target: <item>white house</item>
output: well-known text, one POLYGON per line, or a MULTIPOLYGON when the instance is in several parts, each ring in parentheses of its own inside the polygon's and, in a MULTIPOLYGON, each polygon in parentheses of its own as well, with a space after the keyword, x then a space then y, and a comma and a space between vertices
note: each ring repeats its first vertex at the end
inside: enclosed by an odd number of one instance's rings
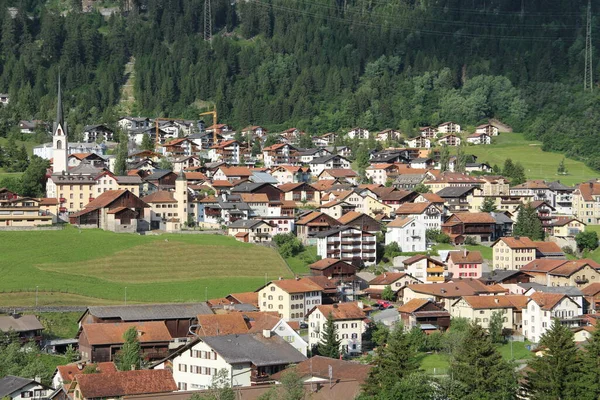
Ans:
POLYGON ((314 307, 322 303, 322 294, 323 288, 311 280, 306 278, 300 279, 289 279, 272 281, 258 290, 259 298, 259 307, 260 311, 276 311, 285 321, 296 320, 303 320, 306 313, 314 307))
POLYGON ((369 131, 365 129, 358 127, 352 129, 347 133, 347 137, 350 139, 358 138, 359 139, 369 139, 370 135, 369 131))
POLYGON ((207 389, 211 386, 214 376, 222 370, 227 371, 228 380, 231 387, 251 386, 269 382, 269 375, 284 369, 287 365, 303 362, 306 358, 284 339, 276 335, 272 335, 270 330, 265 330, 264 333, 246 334, 234 334, 219 336, 210 336, 197 338, 171 355, 168 359, 159 364, 154 366, 154 370, 172 368, 173 378, 181 391, 207 389), (171 362, 172 367, 167 366, 167 361, 171 362))
POLYGON ((491 136, 486 133, 480 133, 476 132, 476 133, 469 135, 466 140, 469 143, 477 145, 486 144, 491 144, 491 136))
POLYGON ((385 237, 385 244, 388 245, 394 242, 398 243, 399 247, 405 252, 415 252, 426 251, 426 226, 415 218, 402 218, 398 217, 387 225, 387 231, 385 237))
POLYGON ((450 121, 440 124, 438 127, 438 133, 443 134, 456 133, 460 133, 461 131, 461 127, 460 125, 450 121))
POLYGON ((351 164, 349 160, 339 155, 332 154, 317 158, 314 158, 309 164, 313 176, 317 176, 321 174, 324 170, 329 169, 351 169, 351 164))
POLYGON ((42 399, 47 398, 52 391, 50 387, 36 381, 36 380, 9 375, 8 375, 0 379, 0 398, 5 399, 21 400, 22 399, 42 399))
POLYGON ((427 137, 420 136, 405 141, 405 143, 408 147, 415 148, 431 148, 431 139, 427 138, 427 137))
POLYGON ((440 230, 442 225, 443 213, 435 204, 426 202, 416 202, 414 203, 405 203, 395 210, 396 216, 403 218, 413 218, 420 222, 428 229, 440 230))
POLYGON ((283 319, 266 313, 253 322, 252 327, 249 331, 249 333, 264 333, 267 329, 274 335, 276 335, 282 338, 292 346, 300 353, 305 356, 307 355, 308 343, 283 319))
POLYGON ((490 124, 483 124, 476 127, 476 133, 485 133, 489 135, 490 136, 498 136, 499 134, 499 130, 497 127, 490 124))
POLYGON ((314 307, 308 314, 308 331, 309 345, 312 347, 317 345, 322 341, 328 316, 331 315, 337 330, 337 337, 340 341, 340 350, 350 354, 360 354, 362 350, 362 335, 366 329, 365 318, 366 320, 363 303, 359 302, 343 303, 328 305, 322 305, 314 307))
MULTIPOLYGON (((570 318, 578 317, 582 315, 582 307, 575 302, 575 301, 565 294, 553 293, 536 292, 531 295, 526 307, 523 311, 523 333, 526 338, 532 342, 538 343, 541 337, 550 327, 554 318, 560 318, 563 323, 570 318)), ((573 326, 577 326, 575 321, 573 326)))
POLYGON ((365 265, 374 265, 376 262, 376 236, 368 232, 348 226, 340 226, 326 231, 318 232, 314 235, 317 241, 317 254, 322 258, 337 258, 349 262, 359 262, 365 265))

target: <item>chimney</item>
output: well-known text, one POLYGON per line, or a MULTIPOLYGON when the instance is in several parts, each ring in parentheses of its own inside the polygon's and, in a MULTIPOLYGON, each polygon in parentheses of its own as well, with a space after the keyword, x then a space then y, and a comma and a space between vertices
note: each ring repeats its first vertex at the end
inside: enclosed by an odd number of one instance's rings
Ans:
POLYGON ((494 300, 497 305, 499 303, 499 299, 497 298, 494 299, 494 300))
POLYGON ((137 330, 137 333, 138 337, 141 337, 143 334, 144 333, 140 330, 137 330))
POLYGON ((363 309, 364 309, 364 303, 362 301, 358 301, 357 304, 358 308, 363 309))
POLYGON ((268 338, 272 337, 271 336, 271 331, 269 329, 265 329, 262 331, 263 337, 268 338))
POLYGON ((464 258, 468 257, 467 256, 467 250, 465 246, 464 251, 464 258))
POLYGON ((135 364, 131 364, 131 369, 132 371, 136 370, 136 365, 135 364))
POLYGON ((78 362, 77 367, 80 371, 81 370, 83 369, 83 364, 79 363, 78 362))

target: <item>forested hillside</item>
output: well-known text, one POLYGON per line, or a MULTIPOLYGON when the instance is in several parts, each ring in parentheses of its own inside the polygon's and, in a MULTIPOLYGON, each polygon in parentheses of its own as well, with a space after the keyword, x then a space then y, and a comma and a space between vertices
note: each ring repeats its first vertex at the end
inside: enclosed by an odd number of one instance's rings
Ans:
MULTIPOLYGON (((57 73, 59 65, 65 80, 68 119, 71 125, 115 121, 125 63, 135 57, 135 114, 195 118, 200 106, 215 101, 221 119, 239 128, 252 123, 276 130, 296 126, 314 134, 360 125, 371 129, 400 128, 410 135, 419 126, 451 119, 468 126, 492 117, 498 118, 530 137, 543 140, 545 149, 563 151, 600 170, 600 152, 594 147, 599 138, 598 93, 583 93, 586 1, 456 0, 254 0, 238 2, 212 0, 213 41, 203 41, 203 0, 135 0, 132 12, 106 20, 98 13, 81 13, 76 6, 62 17, 40 0, 15 1, 1 0, 2 10, 14 5, 22 10, 14 19, 4 10, 0 42, 1 57, 0 92, 9 91, 12 103, 0 116, 4 124, 27 118, 51 119, 57 73)), ((600 25, 596 17, 593 28, 596 33, 600 25)))

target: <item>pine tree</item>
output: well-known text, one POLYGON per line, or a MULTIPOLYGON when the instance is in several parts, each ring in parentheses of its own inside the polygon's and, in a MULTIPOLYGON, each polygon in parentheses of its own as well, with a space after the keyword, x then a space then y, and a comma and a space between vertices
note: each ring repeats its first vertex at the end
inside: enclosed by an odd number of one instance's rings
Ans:
POLYGON ((439 162, 440 166, 440 170, 443 172, 447 171, 449 167, 450 156, 450 152, 449 147, 445 144, 441 146, 440 155, 440 160, 439 162))
POLYGON ((526 181, 526 177, 524 168, 520 162, 517 162, 514 166, 513 174, 514 175, 510 176, 512 185, 519 185, 525 182, 526 181))
POLYGON ((463 143, 462 141, 460 146, 458 146, 456 164, 455 168, 455 172, 464 173, 466 170, 467 156, 464 151, 464 141, 463 143))
POLYGON ((544 236, 543 228, 535 210, 530 203, 521 207, 518 214, 517 220, 514 226, 513 233, 514 236, 521 236, 528 237, 532 240, 542 240, 544 236))
POLYGON ((122 134, 120 140, 118 147, 117 152, 115 163, 115 169, 114 173, 117 175, 125 175, 127 170, 128 145, 128 138, 126 134, 122 134))
POLYGON ((135 369, 140 369, 141 363, 141 354, 140 356, 141 348, 138 338, 137 328, 131 327, 123 334, 124 343, 122 348, 119 353, 118 362, 119 370, 124 371, 135 369))
POLYGON ((142 141, 140 147, 143 150, 150 151, 154 151, 155 147, 155 144, 150 135, 144 135, 142 139, 142 141))
POLYGON ((599 325, 596 325, 590 337, 584 347, 584 350, 581 355, 581 359, 582 363, 581 368, 583 372, 580 379, 581 385, 587 389, 580 393, 581 400, 596 400, 600 398, 600 330, 599 325))
POLYGON ((565 164, 565 159, 563 156, 563 158, 560 162, 557 169, 557 174, 560 175, 565 175, 568 173, 565 164))
POLYGON ((512 365, 504 360, 482 327, 478 325, 471 325, 451 363, 450 370, 450 375, 453 381, 450 396, 451 400, 477 400, 481 399, 494 400, 516 399, 517 381, 512 365))
POLYGON ((497 344, 498 343, 504 343, 503 330, 503 315, 501 311, 497 311, 492 314, 490 318, 489 329, 489 334, 492 342, 497 344))
POLYGON ((579 399, 581 394, 577 389, 581 375, 581 362, 573 338, 573 332, 567 327, 562 325, 558 319, 554 319, 550 328, 541 336, 539 345, 545 349, 543 357, 534 357, 529 366, 533 371, 528 374, 526 386, 531 400, 558 399, 579 399))
POLYGON ((396 325, 395 329, 388 335, 386 346, 380 345, 377 349, 376 356, 371 370, 363 388, 366 395, 374 396, 390 392, 399 380, 413 373, 419 371, 419 362, 412 344, 407 333, 404 331, 404 327, 401 323, 396 325))
POLYGON ((321 340, 317 347, 318 354, 325 357, 335 358, 339 358, 341 353, 340 352, 341 341, 338 338, 337 328, 335 322, 333 315, 330 313, 328 316, 323 328, 323 331, 321 340))
POLYGON ((504 165, 502 171, 502 173, 505 177, 510 178, 514 175, 514 165, 512 159, 509 158, 505 160, 504 165))
POLYGON ((495 199, 491 197, 486 197, 480 209, 481 212, 485 212, 488 213, 497 211, 495 199))

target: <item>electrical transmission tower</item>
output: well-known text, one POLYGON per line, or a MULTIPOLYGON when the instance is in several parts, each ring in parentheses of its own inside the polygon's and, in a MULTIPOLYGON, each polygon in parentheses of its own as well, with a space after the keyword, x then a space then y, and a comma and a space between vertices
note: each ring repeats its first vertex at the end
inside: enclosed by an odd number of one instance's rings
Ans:
POLYGON ((585 60, 584 86, 584 90, 593 90, 593 80, 592 57, 592 25, 591 4, 591 0, 588 0, 587 14, 586 35, 585 60))
POLYGON ((204 3, 204 40, 209 41, 211 40, 212 36, 212 22, 211 7, 210 0, 205 0, 204 3))

